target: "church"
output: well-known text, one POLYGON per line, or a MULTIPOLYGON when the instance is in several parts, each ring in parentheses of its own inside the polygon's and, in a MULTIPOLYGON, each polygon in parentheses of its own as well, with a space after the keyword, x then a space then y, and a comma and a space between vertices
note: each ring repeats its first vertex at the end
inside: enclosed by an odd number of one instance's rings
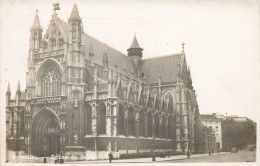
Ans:
POLYGON ((15 98, 11 98, 10 85, 9 83, 6 94, 6 119, 7 151, 21 151, 26 154, 37 156, 48 156, 61 153, 65 155, 84 155, 88 159, 106 159, 110 150, 116 158, 122 154, 153 152, 180 152, 184 153, 188 150, 194 151, 194 130, 195 116, 199 111, 195 91, 192 85, 191 73, 185 58, 184 43, 181 53, 147 59, 143 59, 142 48, 137 39, 136 35, 133 36, 133 42, 129 41, 129 47, 126 55, 92 37, 84 32, 82 20, 75 3, 67 23, 59 18, 56 11, 60 7, 56 5, 45 35, 43 31, 37 11, 30 31, 29 48, 26 78, 26 91, 21 91, 19 82, 15 98))

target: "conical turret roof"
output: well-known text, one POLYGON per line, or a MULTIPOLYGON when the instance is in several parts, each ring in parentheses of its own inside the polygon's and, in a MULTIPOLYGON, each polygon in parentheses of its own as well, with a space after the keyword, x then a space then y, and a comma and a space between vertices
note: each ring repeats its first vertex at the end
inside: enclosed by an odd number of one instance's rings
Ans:
POLYGON ((78 5, 74 4, 70 17, 70 20, 80 20, 79 12, 78 11, 77 6, 78 5))
POLYGON ((40 21, 39 18, 38 14, 38 10, 36 10, 36 13, 35 18, 33 24, 31 28, 34 29, 41 29, 40 21))
POLYGON ((131 48, 141 48, 139 45, 139 44, 137 40, 136 36, 134 36, 134 38, 130 47, 131 48))

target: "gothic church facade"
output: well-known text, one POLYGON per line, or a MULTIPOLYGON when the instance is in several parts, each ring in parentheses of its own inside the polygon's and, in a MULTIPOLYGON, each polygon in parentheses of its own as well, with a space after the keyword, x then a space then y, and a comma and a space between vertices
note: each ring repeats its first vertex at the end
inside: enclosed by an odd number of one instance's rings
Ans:
POLYGON ((185 152, 189 149, 194 151, 194 116, 198 109, 195 92, 193 88, 189 67, 187 66, 184 49, 181 53, 172 55, 148 59, 142 59, 143 48, 141 48, 135 35, 128 52, 127 56, 90 36, 84 32, 82 22, 76 5, 74 5, 67 23, 60 19, 55 10, 44 35, 37 12, 30 32, 30 43, 26 83, 26 89, 23 93, 18 85, 15 99, 11 99, 10 84, 6 94, 7 100, 6 104, 7 144, 7 150, 19 151, 38 156, 47 156, 62 152, 67 155, 81 153, 90 158, 107 158, 107 152, 111 151, 116 154, 133 153, 139 153, 151 151, 174 151, 185 152))

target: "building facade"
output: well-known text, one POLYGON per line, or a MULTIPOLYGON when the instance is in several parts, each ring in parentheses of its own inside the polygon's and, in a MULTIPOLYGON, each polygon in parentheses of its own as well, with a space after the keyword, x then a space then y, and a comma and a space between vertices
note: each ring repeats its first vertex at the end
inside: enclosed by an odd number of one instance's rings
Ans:
POLYGON ((221 119, 217 118, 215 114, 209 115, 202 115, 204 114, 200 115, 202 123, 206 126, 209 127, 211 127, 215 134, 216 140, 216 145, 218 150, 222 150, 222 134, 221 119))
POLYGON ((47 156, 62 152, 68 155, 75 154, 83 154, 89 159, 107 158, 107 152, 112 151, 116 156, 125 153, 137 153, 153 151, 180 151, 185 152, 189 149, 194 152, 194 117, 198 107, 195 92, 193 88, 190 71, 185 58, 184 45, 181 53, 149 59, 142 59, 143 48, 141 48, 135 35, 129 50, 127 48, 128 56, 93 38, 84 32, 83 25, 76 5, 74 5, 67 23, 60 19, 55 10, 44 35, 37 12, 30 33, 30 43, 25 93, 21 92, 19 85, 15 100, 11 99, 10 84, 6 94, 7 98, 6 114, 7 118, 7 150, 22 150, 26 153, 38 156, 47 156))

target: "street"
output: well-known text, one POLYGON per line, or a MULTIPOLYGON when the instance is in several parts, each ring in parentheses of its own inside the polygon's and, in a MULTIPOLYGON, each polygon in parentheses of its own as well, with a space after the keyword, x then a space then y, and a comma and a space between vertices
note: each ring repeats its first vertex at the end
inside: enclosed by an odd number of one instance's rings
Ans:
POLYGON ((210 156, 201 157, 197 157, 186 159, 166 161, 162 161, 160 162, 177 163, 190 163, 207 162, 242 162, 254 162, 255 160, 255 151, 240 151, 237 153, 231 153, 218 155, 210 156))
MULTIPOLYGON (((144 158, 124 159, 119 159, 113 160, 113 163, 205 163, 212 162, 216 163, 223 162, 254 162, 255 160, 255 151, 240 151, 237 153, 231 153, 227 152, 215 153, 210 156, 206 153, 202 154, 194 154, 190 156, 192 157, 188 159, 186 155, 179 155, 162 158, 158 157, 156 157, 156 161, 152 161, 152 158, 144 158)), ((108 163, 108 160, 91 160, 89 161, 84 160, 80 161, 65 161, 66 164, 100 164, 104 163, 104 164, 108 163)), ((43 158, 39 158, 21 159, 22 158, 11 161, 8 162, 13 163, 43 163, 43 158)), ((47 159, 47 163, 54 163, 54 159, 51 159, 49 156, 47 159)))

